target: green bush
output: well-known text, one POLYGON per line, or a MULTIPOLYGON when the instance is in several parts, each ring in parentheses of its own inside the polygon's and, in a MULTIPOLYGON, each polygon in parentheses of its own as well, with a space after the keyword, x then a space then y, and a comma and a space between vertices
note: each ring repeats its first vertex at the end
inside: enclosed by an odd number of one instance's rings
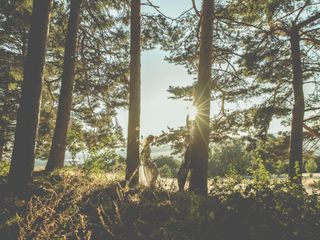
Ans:
POLYGON ((262 160, 265 167, 270 173, 275 174, 280 174, 287 173, 288 161, 288 156, 290 137, 285 133, 278 135, 273 135, 269 134, 266 139, 259 140, 255 143, 255 147, 253 150, 253 159, 258 158, 262 160))
POLYGON ((264 188, 268 186, 270 184, 271 180, 271 176, 270 174, 264 165, 262 160, 258 158, 258 159, 253 160, 252 167, 249 168, 248 171, 250 175, 251 175, 253 180, 253 184, 262 188, 264 188))
POLYGON ((103 151, 96 151, 92 153, 90 153, 89 157, 85 160, 83 166, 83 170, 85 174, 95 174, 102 173, 108 171, 124 171, 125 167, 125 160, 113 150, 107 150, 103 151))
POLYGON ((177 176, 175 175, 174 175, 171 169, 168 165, 163 165, 163 166, 159 168, 159 172, 161 177, 169 178, 173 178, 177 176))
POLYGON ((9 172, 10 165, 9 161, 1 161, 0 164, 0 176, 7 176, 9 172))
POLYGON ((316 162, 314 158, 310 158, 306 161, 305 168, 306 172, 308 173, 312 173, 316 172, 316 171, 318 167, 316 162))
POLYGON ((238 140, 232 142, 220 144, 213 147, 210 153, 208 168, 209 177, 222 176, 227 172, 230 166, 234 166, 235 170, 240 174, 247 174, 247 169, 250 165, 250 161, 251 159, 250 154, 246 150, 243 141, 238 140))
POLYGON ((173 177, 177 176, 178 171, 181 163, 180 162, 180 161, 171 156, 160 156, 154 159, 154 160, 159 170, 161 176, 164 177, 173 177))
POLYGON ((277 163, 276 161, 275 172, 275 173, 280 175, 281 174, 286 173, 288 172, 287 168, 288 170, 288 161, 278 161, 277 163))
POLYGON ((5 160, 4 160, 0 162, 0 184, 5 183, 6 183, 7 179, 7 176, 9 172, 10 166, 10 162, 5 160))

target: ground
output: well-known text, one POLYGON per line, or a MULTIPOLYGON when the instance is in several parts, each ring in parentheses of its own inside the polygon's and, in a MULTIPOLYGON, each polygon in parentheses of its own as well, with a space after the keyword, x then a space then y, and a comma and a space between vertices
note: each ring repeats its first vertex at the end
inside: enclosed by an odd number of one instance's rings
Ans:
POLYGON ((1 177, 0 192, 2 197, 0 201, 0 238, 5 240, 18 239, 125 239, 214 239, 285 239, 292 240, 299 239, 318 240, 320 232, 320 208, 318 195, 310 193, 311 188, 319 189, 317 185, 310 184, 315 179, 306 179, 305 183, 308 188, 309 194, 298 186, 292 185, 285 181, 280 183, 273 180, 256 176, 251 180, 243 179, 239 176, 235 175, 215 179, 210 181, 210 192, 208 197, 203 197, 187 192, 176 192, 176 183, 171 179, 162 179, 160 187, 155 189, 141 187, 131 188, 126 187, 122 181, 123 175, 118 173, 110 174, 103 173, 91 175, 86 175, 79 169, 67 168, 48 175, 40 172, 35 173, 35 182, 18 196, 10 191, 5 183, 5 177, 1 177))

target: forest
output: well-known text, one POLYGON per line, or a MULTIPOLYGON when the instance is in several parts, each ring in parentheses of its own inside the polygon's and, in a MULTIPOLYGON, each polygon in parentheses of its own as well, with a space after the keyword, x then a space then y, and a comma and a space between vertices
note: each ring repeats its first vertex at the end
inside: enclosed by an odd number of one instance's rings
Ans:
MULTIPOLYGON (((97 240, 107 239, 204 240, 262 240, 266 239, 297 240, 319 240, 320 230, 320 1, 316 0, 63 0, 1 0, 0 5, 0 240, 35 240, 62 239, 97 240), (187 102, 191 107, 184 124, 178 127, 168 126, 157 135, 142 136, 142 117, 143 111, 142 86, 151 79, 142 78, 143 54, 155 50, 165 54, 163 61, 175 67, 182 67, 192 79, 192 84, 171 85, 166 88, 172 102, 187 102), (119 121, 119 110, 125 110, 128 119, 125 128, 119 121), (163 10, 164 5, 170 8, 177 7, 174 18, 163 10), (170 148, 170 153, 154 155, 158 147, 170 148)), ((153 107, 161 110, 161 104, 153 107)))

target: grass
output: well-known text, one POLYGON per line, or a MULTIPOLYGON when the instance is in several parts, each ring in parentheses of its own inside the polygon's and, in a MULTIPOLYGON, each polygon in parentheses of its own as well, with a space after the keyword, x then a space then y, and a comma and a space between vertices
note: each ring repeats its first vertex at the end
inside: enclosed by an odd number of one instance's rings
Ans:
POLYGON ((120 173, 87 175, 80 170, 75 168, 67 168, 46 176, 42 172, 36 173, 34 183, 17 198, 7 187, 3 176, 0 186, 0 238, 5 240, 18 239, 98 239, 175 239, 179 240, 200 239, 255 239, 288 239, 292 240, 299 239, 318 240, 320 233, 320 213, 319 196, 315 193, 309 194, 302 188, 284 181, 280 182, 270 179, 257 179, 253 181, 248 181, 236 175, 230 175, 225 178, 214 179, 211 183, 211 190, 209 196, 205 198, 186 192, 175 192, 175 184, 169 180, 163 180, 161 187, 154 189, 139 187, 128 189, 120 180, 124 178, 120 173))

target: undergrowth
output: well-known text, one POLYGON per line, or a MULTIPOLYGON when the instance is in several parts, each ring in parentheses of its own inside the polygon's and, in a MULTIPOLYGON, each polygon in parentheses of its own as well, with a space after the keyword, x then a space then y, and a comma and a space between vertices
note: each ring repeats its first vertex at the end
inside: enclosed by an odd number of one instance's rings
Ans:
POLYGON ((208 197, 201 197, 193 193, 169 191, 163 188, 153 189, 139 187, 128 189, 115 175, 99 174, 99 176, 85 174, 80 170, 70 168, 54 172, 49 176, 38 173, 35 177, 34 185, 26 190, 25 194, 18 197, 9 192, 4 183, 0 185, 1 196, 6 196, 0 200, 0 235, 3 240, 20 239, 91 239, 95 240, 110 239, 166 239, 179 240, 202 239, 219 239, 223 240, 234 239, 286 239, 291 240, 306 239, 310 240, 319 239, 320 231, 320 206, 317 194, 308 195, 300 186, 291 184, 287 179, 282 181, 271 179, 261 168, 253 171, 253 180, 244 179, 231 169, 225 178, 215 178, 210 185, 211 190, 208 197))

